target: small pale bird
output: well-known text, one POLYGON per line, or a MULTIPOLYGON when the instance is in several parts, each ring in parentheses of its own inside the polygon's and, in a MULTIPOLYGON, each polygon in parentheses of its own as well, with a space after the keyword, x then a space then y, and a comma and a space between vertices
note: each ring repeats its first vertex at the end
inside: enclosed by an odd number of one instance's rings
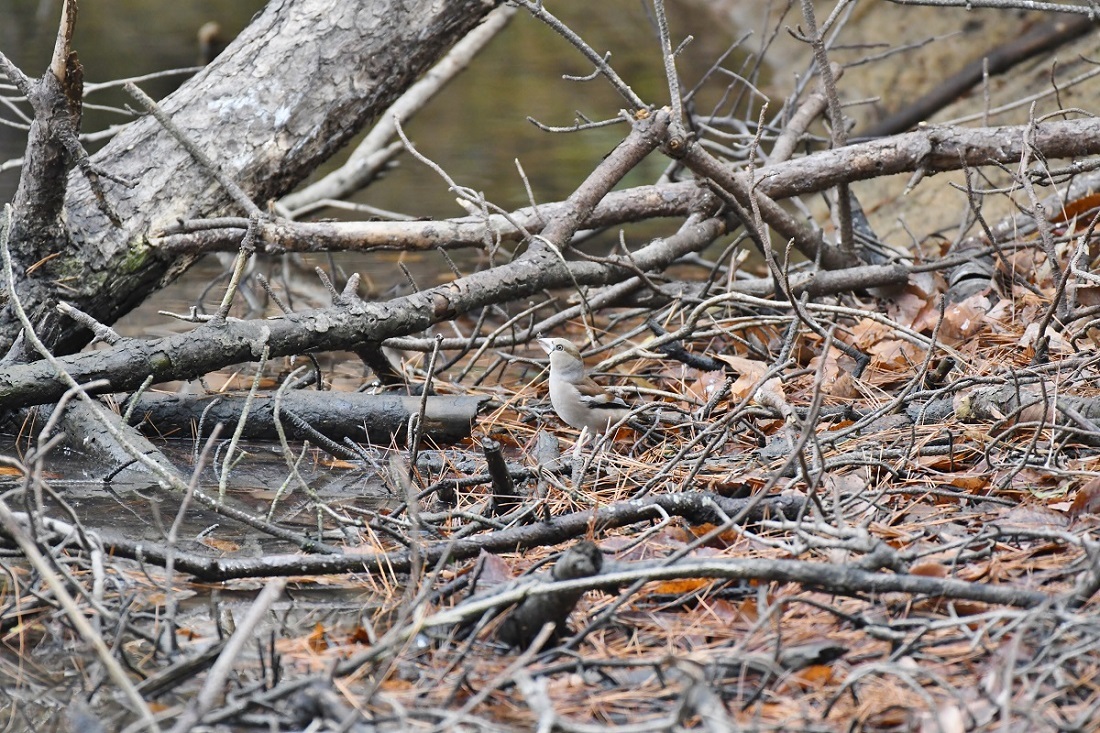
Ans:
POLYGON ((566 424, 578 429, 588 428, 592 434, 601 434, 630 413, 630 407, 621 399, 610 394, 585 374, 584 364, 576 346, 563 338, 540 338, 539 343, 549 356, 550 362, 549 389, 551 402, 555 412, 566 424))

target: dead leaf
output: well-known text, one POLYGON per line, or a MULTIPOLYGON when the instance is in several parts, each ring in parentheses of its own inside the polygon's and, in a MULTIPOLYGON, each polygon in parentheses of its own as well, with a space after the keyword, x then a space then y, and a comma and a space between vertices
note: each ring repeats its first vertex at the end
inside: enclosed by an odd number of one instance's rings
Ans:
POLYGON ((834 671, 831 665, 821 664, 810 666, 795 673, 791 676, 803 685, 801 686, 812 688, 818 688, 823 686, 832 680, 834 671))
POLYGON ((306 640, 308 646, 313 652, 318 653, 322 652, 328 649, 329 644, 326 638, 326 633, 323 624, 317 623, 313 631, 306 640))
POLYGON ((1066 223, 1100 207, 1100 193, 1090 193, 1072 201, 1063 204, 1050 218, 1051 223, 1066 223))
POLYGON ((990 308, 990 301, 985 295, 976 294, 960 302, 948 306, 945 310, 940 330, 940 338, 947 343, 953 345, 969 339, 982 327, 986 313, 990 308))
POLYGON ((827 354, 814 356, 809 363, 809 368, 822 374, 821 383, 826 394, 836 397, 848 399, 858 397, 859 392, 852 374, 855 368, 855 361, 838 349, 834 347, 829 349, 827 354))
POLYGON ((920 726, 920 733, 963 733, 967 730, 966 719, 961 709, 956 704, 948 703, 939 707, 934 713, 923 712, 920 726))
POLYGON ((1071 520, 1075 520, 1083 514, 1096 514, 1100 507, 1100 477, 1094 477, 1079 488, 1069 509, 1069 516, 1071 520))
POLYGON ((954 474, 949 480, 950 485, 968 492, 973 493, 986 489, 990 484, 990 476, 985 472, 980 474, 954 474))
MULTIPOLYGON (((1048 340, 1048 347, 1051 352, 1063 354, 1068 354, 1073 352, 1072 346, 1056 331, 1052 328, 1048 327, 1046 331, 1046 335, 1048 340)), ((1016 344, 1023 349, 1034 349, 1039 338, 1039 330, 1040 324, 1036 322, 1032 322, 1026 326, 1023 334, 1016 344)))
POLYGON ((924 309, 928 308, 928 301, 926 297, 915 293, 903 292, 889 303, 887 311, 890 318, 903 326, 912 327, 924 309))
POLYGON ((939 563, 933 562, 923 562, 912 565, 908 571, 912 575, 937 578, 945 578, 949 575, 949 571, 947 567, 939 563))
POLYGON ((361 625, 357 625, 348 636, 347 641, 348 644, 368 645, 374 643, 366 628, 361 625))
POLYGON ((223 553, 230 554, 240 551, 240 544, 231 541, 218 539, 208 536, 201 538, 201 544, 223 553))
POLYGON ((1029 529, 1065 528, 1068 524, 1068 518, 1060 512, 1055 511, 1044 505, 1029 503, 1012 508, 993 522, 1000 526, 1015 527, 1029 529))
POLYGON ((514 574, 509 566, 502 557, 496 554, 487 552, 483 549, 479 552, 480 572, 477 583, 491 586, 510 581, 514 578, 514 574))
POLYGON ((656 594, 670 596, 678 596, 701 591, 711 584, 711 580, 695 579, 676 579, 678 580, 663 581, 651 586, 651 592, 656 594))
POLYGON ((727 376, 720 372, 702 372, 697 380, 688 384, 687 389, 687 394, 702 403, 706 403, 725 386, 727 376))

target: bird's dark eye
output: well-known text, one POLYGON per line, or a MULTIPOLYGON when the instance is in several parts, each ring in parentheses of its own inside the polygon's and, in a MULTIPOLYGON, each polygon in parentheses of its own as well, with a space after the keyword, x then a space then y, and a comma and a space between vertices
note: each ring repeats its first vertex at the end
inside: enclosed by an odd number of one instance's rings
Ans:
POLYGON ((555 346, 555 350, 560 351, 564 350, 563 349, 563 346, 559 344, 555 346))

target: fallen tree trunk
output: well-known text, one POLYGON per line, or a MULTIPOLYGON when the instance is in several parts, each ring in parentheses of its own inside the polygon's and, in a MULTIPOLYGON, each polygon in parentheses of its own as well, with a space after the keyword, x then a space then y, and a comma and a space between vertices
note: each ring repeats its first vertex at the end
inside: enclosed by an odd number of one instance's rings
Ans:
MULTIPOLYGON (((267 200, 287 192, 348 141, 496 5, 478 0, 343 2, 336 0, 290 0, 269 4, 215 61, 161 103, 173 123, 261 209, 267 200)), ((42 182, 25 180, 41 174, 38 166, 25 167, 21 190, 33 183, 64 190, 64 206, 59 212, 15 211, 24 225, 13 248, 17 291, 40 334, 56 353, 72 353, 91 338, 86 328, 57 314, 53 307, 62 299, 109 325, 187 269, 195 257, 155 249, 148 241, 181 219, 227 214, 248 215, 199 163, 155 120, 147 116, 124 129, 90 161, 102 173, 95 188, 80 170, 42 182)), ((5 282, 0 311, 0 354, 9 350, 21 328, 11 308, 5 282)), ((51 121, 37 116, 31 135, 51 121)), ((41 151, 31 146, 24 158, 34 161, 41 151)))

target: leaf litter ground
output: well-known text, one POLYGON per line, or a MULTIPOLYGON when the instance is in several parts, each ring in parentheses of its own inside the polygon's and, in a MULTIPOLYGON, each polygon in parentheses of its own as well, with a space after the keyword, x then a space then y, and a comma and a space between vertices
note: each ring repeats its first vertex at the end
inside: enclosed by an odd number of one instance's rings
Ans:
MULTIPOLYGON (((1054 290, 1042 253, 1021 244, 1002 264, 1001 290, 940 306, 944 283, 938 275, 919 276, 902 292, 810 304, 806 312, 823 330, 807 329, 785 305, 766 310, 731 295, 700 310, 686 301, 658 314, 665 332, 691 326, 685 349, 717 360, 718 369, 705 371, 659 355, 644 324, 655 313, 623 310, 602 314, 595 324, 614 361, 598 378, 628 398, 662 405, 663 427, 642 433, 623 428, 610 441, 582 443, 548 411, 542 363, 534 351, 488 352, 463 383, 436 377, 440 392, 483 393, 493 398, 475 433, 499 440, 518 476, 523 512, 494 519, 487 511, 489 488, 478 443, 419 453, 413 489, 458 487, 448 502, 428 491, 417 517, 404 510, 399 482, 390 478, 392 496, 364 503, 320 493, 278 517, 289 526, 317 529, 355 551, 394 552, 502 531, 509 522, 553 526, 556 517, 589 513, 587 526, 517 550, 422 567, 414 574, 380 572, 291 578, 288 595, 238 666, 220 718, 238 725, 261 720, 265 704, 282 720, 351 720, 356 709, 379 728, 527 730, 551 722, 565 730, 745 729, 786 731, 1088 729, 1100 716, 1097 674, 1100 625, 1092 611, 1098 574, 1093 530, 1100 486, 1093 415, 1097 372, 1087 318, 1050 333, 1050 359, 1035 361, 1040 322, 1054 290), (502 617, 435 623, 469 600, 550 564, 560 552, 584 537, 599 545, 605 572, 643 570, 668 562, 687 568, 681 577, 595 588, 582 595, 563 632, 541 649, 508 649, 495 638, 502 617), (752 503, 783 496, 801 508, 793 514, 705 523, 662 512, 621 527, 596 522, 596 513, 640 498, 687 492, 752 503), (960 587, 1003 590, 997 603, 960 587), (845 344, 870 356, 861 373, 845 344), (748 571, 728 571, 730 561, 761 560, 748 571), (910 586, 877 584, 883 578, 911 581, 910 586)), ((154 644, 171 594, 184 657, 229 632, 205 604, 241 608, 258 581, 233 581, 212 587, 119 560, 108 565, 115 591, 106 601, 135 615, 120 635, 137 677, 153 677, 174 665, 154 644)), ((24 661, 30 648, 55 651, 4 673, 10 695, 30 694, 61 673, 62 617, 25 587, 36 579, 13 565, 3 591, 5 647, 24 661)), ((168 688, 163 705, 186 703, 202 675, 168 688)), ((241 548, 212 530, 204 547, 231 555, 241 548)), ((576 324, 560 333, 590 347, 589 331, 576 324)), ((316 466, 336 472, 363 470, 358 463, 327 463, 316 466)))

